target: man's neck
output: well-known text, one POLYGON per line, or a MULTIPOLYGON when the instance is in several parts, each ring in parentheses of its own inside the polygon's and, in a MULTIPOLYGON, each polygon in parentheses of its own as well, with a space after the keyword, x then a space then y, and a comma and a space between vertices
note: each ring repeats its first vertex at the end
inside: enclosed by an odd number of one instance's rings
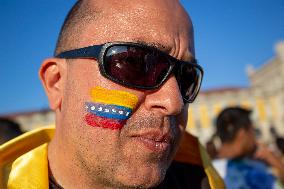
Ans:
POLYGON ((48 153, 49 171, 50 169, 49 175, 52 175, 55 182, 57 184, 63 188, 69 188, 67 189, 78 188, 79 185, 81 189, 82 188, 87 188, 89 187, 85 186, 86 182, 79 170, 75 169, 76 166, 74 162, 74 157, 70 156, 70 154, 74 154, 69 152, 69 149, 58 140, 57 139, 56 135, 55 135, 52 141, 49 143, 48 148, 48 153))
POLYGON ((218 156, 219 158, 223 158, 232 159, 240 156, 241 154, 241 149, 237 144, 231 143, 224 143, 220 149, 219 148, 218 156))
POLYGON ((95 184, 86 174, 86 170, 83 170, 83 169, 79 164, 75 157, 72 157, 68 154, 76 154, 73 152, 71 153, 67 147, 62 142, 58 141, 57 140, 56 136, 54 136, 53 140, 49 143, 48 148, 49 175, 52 175, 53 179, 53 183, 62 188, 71 189, 83 188, 86 189, 118 189, 116 188, 106 187, 99 184, 95 184))

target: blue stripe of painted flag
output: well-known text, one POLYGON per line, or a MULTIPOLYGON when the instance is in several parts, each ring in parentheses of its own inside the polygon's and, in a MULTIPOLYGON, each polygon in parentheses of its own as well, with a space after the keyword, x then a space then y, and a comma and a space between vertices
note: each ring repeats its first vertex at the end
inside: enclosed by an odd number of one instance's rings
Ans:
POLYGON ((129 118, 132 112, 132 109, 125 107, 116 105, 112 105, 95 103, 88 102, 86 103, 87 111, 90 113, 94 114, 98 116, 114 119, 124 120, 129 118), (119 114, 119 111, 123 111, 125 113, 123 114, 119 114), (91 107, 95 107, 94 111, 93 109, 92 111, 91 107), (99 109, 101 106, 102 110, 100 112, 99 109), (130 112, 129 113, 126 117, 126 112, 130 112), (108 111, 110 112, 106 112, 106 109, 110 110, 108 111), (111 111, 114 110, 113 109, 117 111, 115 112, 111 111))

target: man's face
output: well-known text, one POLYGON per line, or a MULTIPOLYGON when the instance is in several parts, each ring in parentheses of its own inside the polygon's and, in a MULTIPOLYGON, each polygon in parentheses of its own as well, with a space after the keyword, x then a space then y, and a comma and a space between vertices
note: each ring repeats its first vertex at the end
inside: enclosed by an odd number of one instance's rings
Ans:
POLYGON ((257 142, 255 136, 255 132, 253 126, 249 127, 251 128, 246 129, 244 133, 246 134, 242 137, 243 144, 242 142, 243 146, 243 153, 248 155, 252 155, 253 152, 254 154, 257 144, 257 142))
MULTIPOLYGON (((69 154, 74 166, 82 170, 82 174, 92 179, 93 183, 112 187, 139 186, 147 188, 156 185, 161 182, 173 158, 186 124, 187 111, 183 102, 176 79, 173 74, 158 90, 136 90, 122 86, 107 79, 100 74, 97 61, 90 59, 76 59, 68 61, 67 73, 65 87, 57 129, 65 144, 65 149, 69 154), (105 98, 117 98, 112 95, 119 96, 123 93, 137 99, 133 104, 133 113, 122 127, 114 129, 96 126, 97 120, 93 125, 85 119, 87 114, 86 103, 94 101, 93 95, 98 89, 105 91, 105 98)), ((106 3, 98 3, 96 8, 103 10, 99 19, 83 28, 77 47, 82 47, 116 41, 135 42, 140 41, 151 44, 159 44, 161 50, 179 59, 186 61, 193 57, 193 43, 191 25, 186 14, 177 2, 161 0, 148 2, 130 1, 110 4, 106 3), (108 9, 102 9, 104 5, 108 9)))

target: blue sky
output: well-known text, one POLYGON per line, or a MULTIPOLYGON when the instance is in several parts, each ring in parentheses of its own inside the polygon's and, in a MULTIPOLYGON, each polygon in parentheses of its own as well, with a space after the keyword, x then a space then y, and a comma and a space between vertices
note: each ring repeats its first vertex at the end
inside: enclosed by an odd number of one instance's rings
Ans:
MULTIPOLYGON (((181 1, 191 16, 195 29, 195 36, 196 54, 200 64, 204 67, 205 73, 203 84, 203 89, 209 89, 222 87, 235 86, 245 87, 249 85, 248 79, 245 71, 246 65, 250 64, 258 68, 274 55, 274 47, 275 43, 284 39, 284 0, 182 0, 181 1)), ((38 77, 37 73, 42 60, 47 57, 52 56, 57 37, 62 23, 67 12, 76 0, 0 0, 0 66, 0 115, 15 112, 36 110, 48 107, 48 103, 38 77)))

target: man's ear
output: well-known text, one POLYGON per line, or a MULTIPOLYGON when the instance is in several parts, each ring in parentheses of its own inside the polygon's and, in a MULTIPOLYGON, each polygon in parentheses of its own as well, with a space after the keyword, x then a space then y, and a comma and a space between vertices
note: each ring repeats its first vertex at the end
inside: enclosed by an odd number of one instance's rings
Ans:
POLYGON ((49 101, 50 108, 54 110, 61 109, 61 105, 62 103, 64 83, 66 74, 66 59, 50 58, 45 60, 44 61, 41 66, 39 71, 39 75, 49 101))

